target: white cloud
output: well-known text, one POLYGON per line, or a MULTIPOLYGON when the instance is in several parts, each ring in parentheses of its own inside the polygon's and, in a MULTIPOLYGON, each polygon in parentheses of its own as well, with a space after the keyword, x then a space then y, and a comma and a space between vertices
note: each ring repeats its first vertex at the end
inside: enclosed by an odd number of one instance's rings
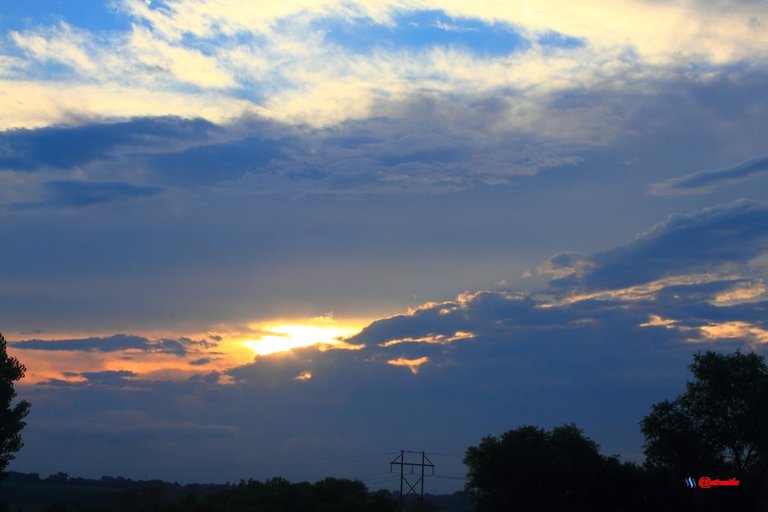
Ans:
POLYGON ((634 48, 647 62, 670 63, 682 58, 696 57, 720 63, 751 57, 756 54, 765 56, 768 33, 759 21, 768 17, 768 9, 764 4, 731 2, 717 4, 688 2, 651 2, 640 0, 595 1, 574 3, 563 0, 542 0, 534 3, 521 1, 500 3, 490 0, 467 2, 456 0, 419 1, 335 0, 295 0, 256 6, 232 0, 166 1, 167 8, 153 9, 139 0, 127 0, 123 2, 127 11, 150 25, 166 37, 179 39, 184 33, 205 38, 220 34, 228 36, 243 32, 272 33, 278 23, 287 19, 300 17, 314 19, 333 17, 349 20, 364 18, 380 24, 392 24, 397 14, 416 10, 443 10, 451 17, 477 19, 491 23, 507 23, 533 33, 552 31, 586 39, 592 45, 600 48, 623 47, 634 48))
POLYGON ((564 0, 544 0, 533 3, 520 1, 499 3, 487 0, 468 3, 457 0, 447 0, 440 3, 450 15, 461 16, 513 23, 526 29, 539 32, 550 30, 587 40, 590 45, 601 49, 623 47, 634 49, 645 62, 665 65, 679 63, 680 59, 699 58, 716 63, 723 63, 759 55, 765 58, 768 33, 750 22, 751 17, 765 17, 768 12, 764 4, 729 3, 723 6, 708 6, 697 3, 680 1, 666 2, 652 2, 641 0, 596 1, 575 3, 564 0))
MULTIPOLYGON (((200 88, 199 96, 226 88, 230 105, 238 99, 244 112, 258 107, 277 120, 323 126, 380 114, 376 108, 382 102, 424 92, 445 97, 483 95, 507 99, 506 122, 518 127, 535 126, 543 136, 567 133, 575 143, 601 144, 615 135, 618 121, 606 106, 586 106, 555 117, 546 106, 550 94, 570 90, 601 90, 654 92, 654 81, 672 76, 699 76, 716 73, 720 66, 746 61, 762 63, 768 55, 768 31, 759 20, 768 18, 768 7, 757 3, 703 5, 689 2, 650 2, 627 0, 570 3, 559 0, 527 2, 456 1, 296 0, 258 5, 231 0, 169 0, 158 5, 138 0, 123 0, 118 12, 135 22, 127 32, 92 34, 66 24, 10 34, 13 41, 31 62, 64 64, 76 75, 67 79, 105 89, 123 87, 128 95, 138 87, 159 87, 170 105, 183 105, 189 98, 189 86, 200 88), (530 44, 507 56, 482 57, 470 51, 436 46, 418 50, 377 45, 366 51, 333 43, 324 32, 331 21, 348 24, 351 30, 363 31, 372 23, 393 27, 399 14, 441 9, 451 17, 513 26, 530 44), (585 42, 579 47, 555 48, 538 43, 539 36, 556 32, 585 42), (706 71, 692 71, 694 63, 706 71)), ((18 116, 37 118, 40 123, 61 122, 61 108, 52 107, 45 121, 39 113, 18 116)), ((109 104, 86 100, 83 110, 97 114, 111 109, 109 104)), ((208 110, 205 115, 212 120, 230 116, 208 110)), ((154 103, 160 115, 170 110, 154 103)), ((181 106, 175 114, 188 115, 181 106)))
POLYGON ((46 62, 53 61, 70 66, 80 73, 87 75, 92 75, 98 73, 98 65, 90 54, 92 42, 87 35, 75 30, 67 24, 62 22, 59 26, 46 31, 26 32, 22 33, 14 31, 10 33, 11 38, 18 47, 25 51, 35 60, 46 62))
POLYGON ((204 88, 218 88, 235 86, 236 82, 232 75, 223 69, 214 58, 205 55, 198 51, 170 44, 160 39, 155 38, 151 32, 140 27, 134 27, 129 40, 129 48, 134 54, 137 61, 150 69, 157 69, 168 73, 179 82, 191 84, 204 88))
POLYGON ((280 2, 250 2, 246 3, 235 0, 167 0, 163 8, 155 9, 151 8, 148 3, 141 0, 123 0, 122 5, 126 12, 147 23, 160 32, 165 38, 180 40, 185 33, 204 38, 220 35, 231 36, 241 33, 251 33, 270 34, 275 30, 275 25, 281 20, 298 17, 319 18, 334 16, 344 19, 368 18, 378 23, 388 24, 392 22, 392 13, 400 9, 416 8, 421 2, 405 1, 383 1, 293 0, 287 0, 280 2))
POLYGON ((249 112, 257 113, 260 109, 249 102, 214 92, 198 93, 185 93, 157 90, 141 87, 125 87, 117 85, 75 84, 68 82, 45 82, 0 80, 0 109, 3 113, 0 123, 0 129, 43 127, 55 123, 75 122, 85 119, 119 118, 172 115, 191 118, 202 117, 218 123, 223 123, 249 112))
POLYGON ((26 61, 20 58, 0 54, 0 76, 12 77, 23 72, 27 66, 26 61))

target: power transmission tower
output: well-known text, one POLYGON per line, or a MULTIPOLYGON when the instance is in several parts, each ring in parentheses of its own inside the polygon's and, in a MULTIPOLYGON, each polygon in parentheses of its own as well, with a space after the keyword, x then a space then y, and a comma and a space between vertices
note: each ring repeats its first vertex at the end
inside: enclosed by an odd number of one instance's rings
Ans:
POLYGON ((421 452, 401 450, 399 455, 390 462, 390 472, 393 465, 400 465, 400 512, 410 512, 406 498, 410 496, 416 497, 419 504, 419 511, 424 512, 424 484, 425 468, 430 468, 434 476, 434 465, 423 450, 421 452), (406 465, 410 468, 410 474, 405 471, 406 465), (404 487, 407 487, 407 492, 403 493, 404 487), (414 471, 414 468, 419 468, 418 472, 414 471))

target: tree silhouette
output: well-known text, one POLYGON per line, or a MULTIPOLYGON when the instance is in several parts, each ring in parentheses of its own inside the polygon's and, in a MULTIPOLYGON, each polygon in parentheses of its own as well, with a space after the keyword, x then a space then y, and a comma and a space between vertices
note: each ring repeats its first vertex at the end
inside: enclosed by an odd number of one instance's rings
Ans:
POLYGON ((469 467, 466 489, 473 497, 477 511, 604 510, 641 510, 642 498, 634 484, 639 470, 636 466, 620 463, 617 458, 600 455, 598 444, 585 436, 573 423, 554 428, 551 432, 532 426, 525 426, 506 432, 498 438, 491 436, 484 437, 478 446, 468 448, 463 462, 469 467))
POLYGON ((754 353, 744 354, 738 352, 728 355, 707 352, 695 355, 690 368, 695 380, 687 383, 686 391, 673 401, 666 400, 653 406, 650 414, 641 421, 641 429, 646 439, 645 452, 647 462, 650 466, 672 468, 685 471, 694 471, 706 468, 744 473, 764 466, 768 460, 768 368, 763 357, 754 353))
POLYGON ((736 477, 741 480, 743 493, 732 493, 731 497, 741 502, 745 510, 759 503, 760 493, 765 489, 768 466, 768 368, 763 357, 754 353, 744 354, 740 352, 724 355, 709 351, 703 354, 697 354, 689 367, 695 380, 688 382, 684 393, 672 401, 666 400, 654 405, 650 413, 641 422, 641 429, 645 437, 646 466, 651 470, 668 473, 672 481, 680 481, 687 476, 736 477))
POLYGON ((6 352, 6 341, 0 333, 0 478, 2 478, 4 470, 14 458, 14 453, 18 451, 23 445, 20 434, 21 430, 27 424, 23 421, 29 412, 30 404, 23 400, 13 404, 16 394, 13 383, 23 377, 26 369, 16 358, 8 356, 6 352))

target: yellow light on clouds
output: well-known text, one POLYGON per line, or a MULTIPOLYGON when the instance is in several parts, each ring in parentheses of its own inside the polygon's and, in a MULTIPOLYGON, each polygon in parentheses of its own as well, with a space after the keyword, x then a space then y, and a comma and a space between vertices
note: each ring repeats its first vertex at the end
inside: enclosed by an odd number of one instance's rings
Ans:
POLYGON ((416 359, 399 358, 386 361, 389 365, 405 367, 409 369, 415 376, 418 372, 421 366, 429 361, 428 357, 425 356, 420 358, 416 359))
POLYGON ((331 317, 326 316, 298 322, 274 324, 259 326, 258 330, 264 333, 257 338, 243 341, 243 345, 253 350, 257 356, 262 356, 318 345, 321 350, 338 349, 356 350, 362 347, 346 343, 344 339, 357 333, 361 330, 363 323, 354 325, 338 322, 331 317))
POLYGON ((313 378, 313 374, 309 371, 304 371, 294 378, 296 379, 294 380, 301 381, 307 381, 312 379, 313 378))

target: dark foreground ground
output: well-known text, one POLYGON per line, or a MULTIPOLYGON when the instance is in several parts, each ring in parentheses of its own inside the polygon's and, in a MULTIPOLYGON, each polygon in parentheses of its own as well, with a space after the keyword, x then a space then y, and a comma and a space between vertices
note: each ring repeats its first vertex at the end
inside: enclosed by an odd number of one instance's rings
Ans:
MULTIPOLYGON (((315 484, 303 483, 294 484, 278 478, 263 482, 248 481, 237 484, 189 484, 183 485, 156 480, 136 481, 119 477, 103 477, 97 480, 70 477, 63 473, 42 479, 36 474, 10 472, 0 483, 0 512, 166 512, 236 510, 281 510, 294 507, 298 510, 319 503, 317 510, 386 512, 396 510, 399 496, 385 491, 369 491, 358 481, 329 478, 315 484)), ((426 495, 424 512, 464 512, 472 507, 467 493, 459 492, 451 495, 426 495)))

